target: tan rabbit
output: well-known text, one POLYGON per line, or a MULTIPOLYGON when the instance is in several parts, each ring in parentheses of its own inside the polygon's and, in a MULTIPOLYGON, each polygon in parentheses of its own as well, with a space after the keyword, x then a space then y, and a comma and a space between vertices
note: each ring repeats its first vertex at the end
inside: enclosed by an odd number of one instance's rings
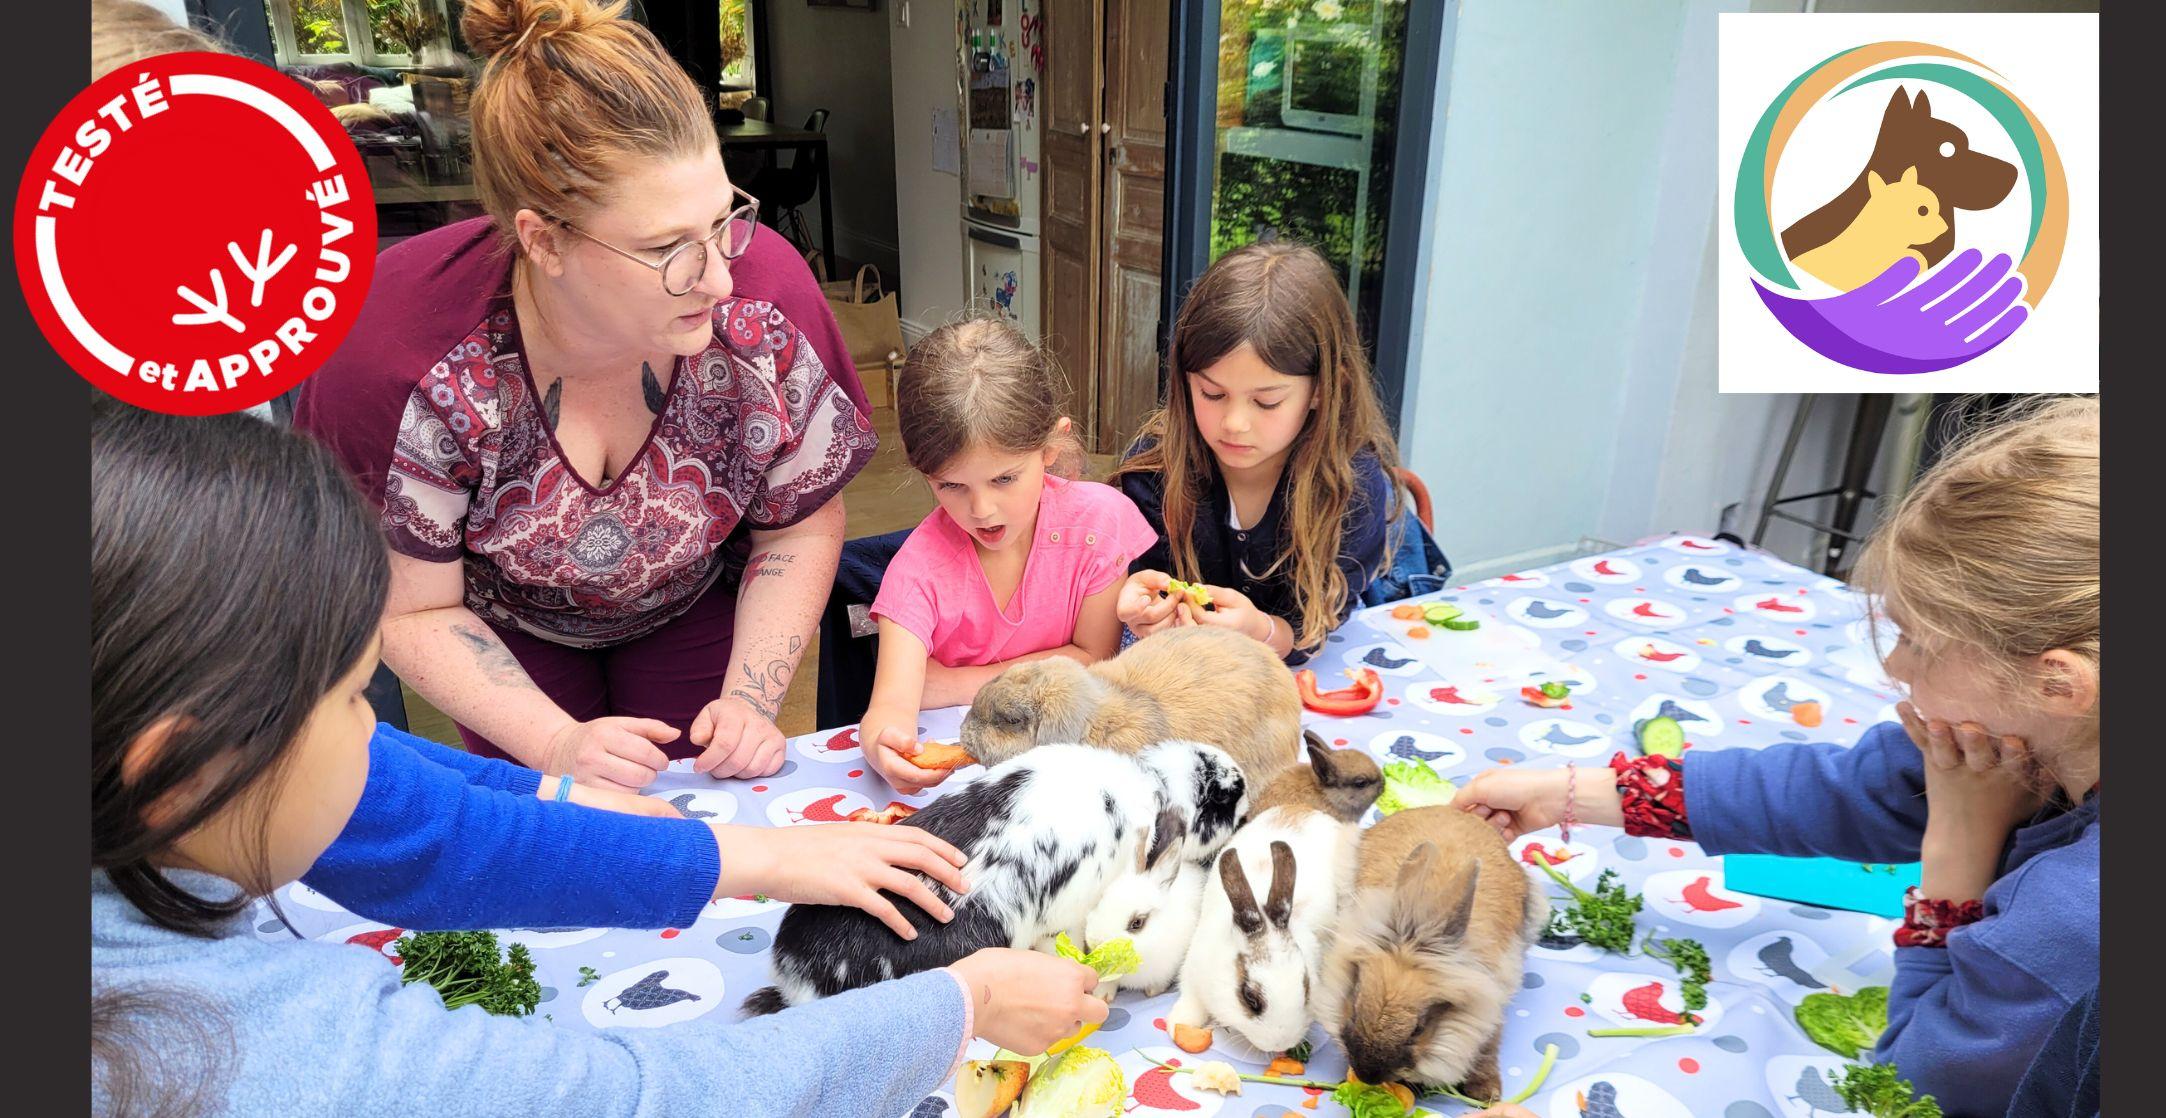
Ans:
POLYGON ((1498 1050, 1506 1007, 1521 985, 1525 952, 1548 922, 1548 901, 1513 860, 1503 839, 1487 823, 1448 805, 1410 809, 1386 817, 1368 830, 1359 845, 1355 899, 1327 957, 1319 1016, 1348 1056, 1350 1067, 1363 1081, 1454 1085, 1475 1098, 1496 1099, 1501 1092, 1498 1050))
POLYGON ((1080 743, 1134 754, 1167 739, 1193 740, 1218 747, 1235 758, 1251 788, 1261 788, 1298 758, 1301 744, 1301 703, 1292 672, 1259 641, 1227 630, 1192 625, 1144 637, 1118 656, 1087 667, 1065 658, 1050 658, 1012 666, 980 689, 961 726, 961 744, 977 761, 992 767, 1044 743, 1080 743))

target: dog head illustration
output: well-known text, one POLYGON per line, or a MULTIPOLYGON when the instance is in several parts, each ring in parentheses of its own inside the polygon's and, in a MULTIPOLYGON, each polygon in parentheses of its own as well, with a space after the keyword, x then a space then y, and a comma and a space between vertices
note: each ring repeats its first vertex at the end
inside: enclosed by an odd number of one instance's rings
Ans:
POLYGON ((1870 158, 1847 189, 1782 232, 1783 250, 1792 259, 1828 243, 1850 226, 1873 197, 1868 175, 1877 175, 1884 183, 1893 184, 1915 167, 1914 182, 1934 194, 1947 228, 1921 250, 1929 267, 1953 251, 1956 210, 1987 210, 2005 199, 2014 185, 2017 169, 2012 163, 1972 150, 1964 130, 1933 115, 1926 91, 1910 93, 1899 86, 1885 109, 1870 158))

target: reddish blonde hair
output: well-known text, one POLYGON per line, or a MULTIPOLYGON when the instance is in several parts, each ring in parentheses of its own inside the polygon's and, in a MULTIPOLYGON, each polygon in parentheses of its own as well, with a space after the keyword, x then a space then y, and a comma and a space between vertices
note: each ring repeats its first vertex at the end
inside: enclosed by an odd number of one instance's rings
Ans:
POLYGON ((647 28, 623 18, 624 0, 603 4, 588 0, 468 0, 460 26, 468 44, 488 58, 471 103, 475 180, 482 204, 505 236, 511 236, 514 216, 524 208, 561 220, 575 219, 607 200, 611 183, 633 159, 695 156, 717 145, 706 101, 690 78, 647 28))

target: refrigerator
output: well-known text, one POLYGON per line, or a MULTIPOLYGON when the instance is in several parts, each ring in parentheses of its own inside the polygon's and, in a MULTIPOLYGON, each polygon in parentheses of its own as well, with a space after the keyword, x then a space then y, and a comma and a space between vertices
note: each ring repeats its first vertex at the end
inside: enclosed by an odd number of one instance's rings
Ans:
POLYGON ((967 290, 974 309, 994 313, 1015 323, 1033 342, 1041 339, 1041 117, 1043 41, 1042 0, 964 0, 958 23, 962 102, 960 109, 964 198, 961 220, 967 290))

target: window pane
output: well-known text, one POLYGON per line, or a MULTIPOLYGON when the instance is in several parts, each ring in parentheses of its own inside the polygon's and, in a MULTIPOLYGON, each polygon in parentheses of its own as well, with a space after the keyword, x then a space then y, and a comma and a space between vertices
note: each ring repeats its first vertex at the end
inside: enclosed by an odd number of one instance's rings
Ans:
POLYGON ((293 30, 296 50, 302 54, 337 54, 349 52, 350 48, 340 0, 292 0, 293 30))
POLYGON ((1405 36, 1406 0, 1221 0, 1211 257, 1262 239, 1296 240, 1319 248, 1345 284, 1366 338, 1374 339, 1375 311, 1371 304, 1381 286, 1405 36))
POLYGON ((448 30, 437 0, 365 0, 375 49, 378 54, 418 56, 424 47, 447 41, 448 30))
POLYGON ((752 48, 751 24, 746 0, 720 0, 720 21, 722 80, 726 85, 749 88, 755 85, 756 71, 752 48))

